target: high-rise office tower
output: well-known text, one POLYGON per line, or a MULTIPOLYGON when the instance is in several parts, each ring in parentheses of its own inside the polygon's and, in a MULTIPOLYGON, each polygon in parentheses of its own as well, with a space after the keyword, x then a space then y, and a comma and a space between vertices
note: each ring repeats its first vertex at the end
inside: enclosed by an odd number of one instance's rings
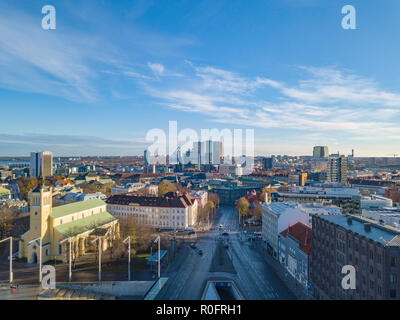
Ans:
POLYGON ((145 168, 149 165, 147 157, 148 156, 148 152, 146 148, 144 151, 144 166, 145 168))
POLYGON ((272 169, 273 167, 273 160, 272 158, 268 158, 266 157, 262 159, 263 167, 263 169, 268 170, 268 169, 272 169))
POLYGON ((42 176, 44 179, 44 177, 48 177, 53 175, 53 157, 52 152, 46 151, 42 151, 44 152, 33 152, 31 153, 30 162, 30 177, 34 177, 37 178, 42 176))
POLYGON ((192 159, 200 165, 202 164, 207 165, 217 165, 222 163, 223 153, 223 146, 222 141, 218 141, 206 140, 208 141, 195 142, 193 146, 193 155, 192 159))
POLYGON ((347 173, 348 169, 347 162, 348 158, 342 155, 343 156, 332 156, 328 158, 327 171, 327 178, 328 182, 346 182, 347 180, 347 173))
POLYGON ((326 146, 314 146, 313 151, 313 157, 316 158, 327 158, 329 155, 328 151, 328 147, 326 146))

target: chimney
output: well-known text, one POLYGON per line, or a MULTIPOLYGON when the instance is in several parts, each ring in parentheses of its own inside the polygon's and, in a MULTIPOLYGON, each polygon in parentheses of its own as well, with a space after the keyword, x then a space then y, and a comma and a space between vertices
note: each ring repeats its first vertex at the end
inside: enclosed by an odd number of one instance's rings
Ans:
POLYGON ((348 225, 352 225, 352 217, 348 216, 347 219, 347 223, 348 225))
POLYGON ((364 223, 364 230, 367 232, 371 232, 371 223, 364 223))

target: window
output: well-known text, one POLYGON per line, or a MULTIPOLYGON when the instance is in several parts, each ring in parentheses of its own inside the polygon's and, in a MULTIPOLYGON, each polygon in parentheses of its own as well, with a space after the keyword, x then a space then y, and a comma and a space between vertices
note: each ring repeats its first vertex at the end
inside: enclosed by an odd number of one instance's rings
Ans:
POLYGON ((391 274, 390 277, 390 283, 392 284, 396 284, 397 282, 397 275, 395 274, 391 274))
POLYGON ((391 264, 390 262, 391 267, 396 267, 396 259, 397 261, 396 257, 391 257, 391 264))
POLYGON ((397 290, 394 289, 390 290, 390 298, 396 298, 396 291, 397 290))

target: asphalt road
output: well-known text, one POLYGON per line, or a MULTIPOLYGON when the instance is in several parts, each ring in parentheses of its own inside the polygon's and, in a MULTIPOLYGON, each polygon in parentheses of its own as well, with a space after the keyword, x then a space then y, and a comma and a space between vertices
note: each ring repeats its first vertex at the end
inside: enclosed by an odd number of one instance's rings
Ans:
POLYGON ((221 278, 231 279, 235 282, 242 295, 245 299, 252 300, 289 299, 295 299, 295 296, 290 292, 282 281, 277 277, 273 271, 264 261, 258 252, 252 249, 250 243, 239 239, 238 223, 238 219, 236 211, 234 207, 221 207, 219 215, 213 226, 218 227, 221 223, 224 229, 228 231, 231 242, 228 252, 234 267, 236 273, 226 272, 210 272, 210 268, 218 237, 220 233, 217 229, 208 232, 198 233, 197 238, 197 247, 203 250, 203 254, 201 257, 196 250, 190 248, 188 242, 184 247, 174 261, 164 273, 162 276, 169 277, 168 282, 157 297, 157 299, 177 300, 196 300, 200 299, 206 283, 208 280, 221 278))
MULTIPOLYGON (((187 240, 180 251, 167 268, 162 270, 162 277, 169 277, 168 281, 156 299, 177 300, 196 300, 200 299, 207 281, 213 279, 219 279, 223 278, 233 280, 245 299, 253 300, 276 299, 295 299, 294 295, 290 292, 282 281, 276 276, 274 272, 264 261, 259 252, 251 248, 250 242, 239 240, 238 219, 235 207, 220 207, 220 212, 214 224, 215 228, 222 224, 229 234, 230 245, 227 252, 232 263, 229 268, 218 268, 219 272, 210 272, 211 265, 220 232, 215 230, 197 233, 197 248, 203 250, 203 255, 199 255, 197 250, 190 248, 189 243, 194 240, 187 240)), ((14 283, 23 284, 33 284, 38 283, 38 265, 19 265, 15 262, 14 275, 14 283)), ((73 270, 73 281, 97 281, 98 277, 96 268, 73 270)), ((0 282, 7 282, 8 276, 8 255, 5 251, 0 260, 0 282)), ((103 280, 126 280, 126 271, 103 271, 103 280)), ((68 265, 56 265, 57 281, 67 281, 68 265)), ((150 275, 133 272, 133 280, 144 280, 150 275)))

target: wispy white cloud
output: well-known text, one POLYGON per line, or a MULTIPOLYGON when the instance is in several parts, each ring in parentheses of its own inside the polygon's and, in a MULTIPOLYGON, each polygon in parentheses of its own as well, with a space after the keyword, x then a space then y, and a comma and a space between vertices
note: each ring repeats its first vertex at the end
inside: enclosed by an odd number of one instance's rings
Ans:
POLYGON ((233 72, 209 66, 201 67, 196 66, 192 63, 185 63, 193 68, 194 74, 184 83, 179 83, 171 87, 148 87, 149 94, 159 99, 169 107, 186 112, 200 113, 206 115, 216 122, 227 124, 243 125, 259 128, 266 128, 293 129, 311 133, 319 133, 327 137, 335 133, 343 133, 353 137, 374 137, 374 139, 397 138, 400 134, 400 129, 394 118, 400 114, 400 95, 380 88, 378 84, 372 80, 360 77, 348 71, 341 71, 336 68, 299 67, 299 70, 305 70, 308 76, 293 85, 289 85, 280 81, 264 77, 247 78, 233 72))
MULTIPOLYGON (((163 65, 159 63, 146 63, 148 55, 155 56, 162 55, 166 57, 174 54, 182 47, 192 43, 191 39, 161 35, 141 27, 126 27, 123 21, 112 20, 112 15, 106 14, 103 8, 93 8, 93 4, 85 6, 85 10, 90 10, 92 14, 86 20, 84 15, 78 14, 67 6, 63 9, 70 9, 68 18, 85 24, 85 28, 78 28, 79 24, 71 23, 58 24, 56 30, 45 31, 41 27, 40 21, 27 10, 17 9, 12 4, 0 3, 0 88, 55 96, 78 102, 96 102, 124 87, 127 79, 151 80, 165 74, 163 65), (105 19, 111 19, 112 23, 105 22, 101 25, 92 17, 98 15, 105 19), (129 33, 129 37, 114 37, 116 30, 121 33, 129 33), (134 41, 130 40, 133 36, 134 41)), ((143 13, 147 10, 148 6, 143 6, 143 13)))
POLYGON ((159 76, 163 75, 164 71, 164 67, 163 65, 158 63, 154 63, 148 62, 148 66, 156 76, 159 76))

